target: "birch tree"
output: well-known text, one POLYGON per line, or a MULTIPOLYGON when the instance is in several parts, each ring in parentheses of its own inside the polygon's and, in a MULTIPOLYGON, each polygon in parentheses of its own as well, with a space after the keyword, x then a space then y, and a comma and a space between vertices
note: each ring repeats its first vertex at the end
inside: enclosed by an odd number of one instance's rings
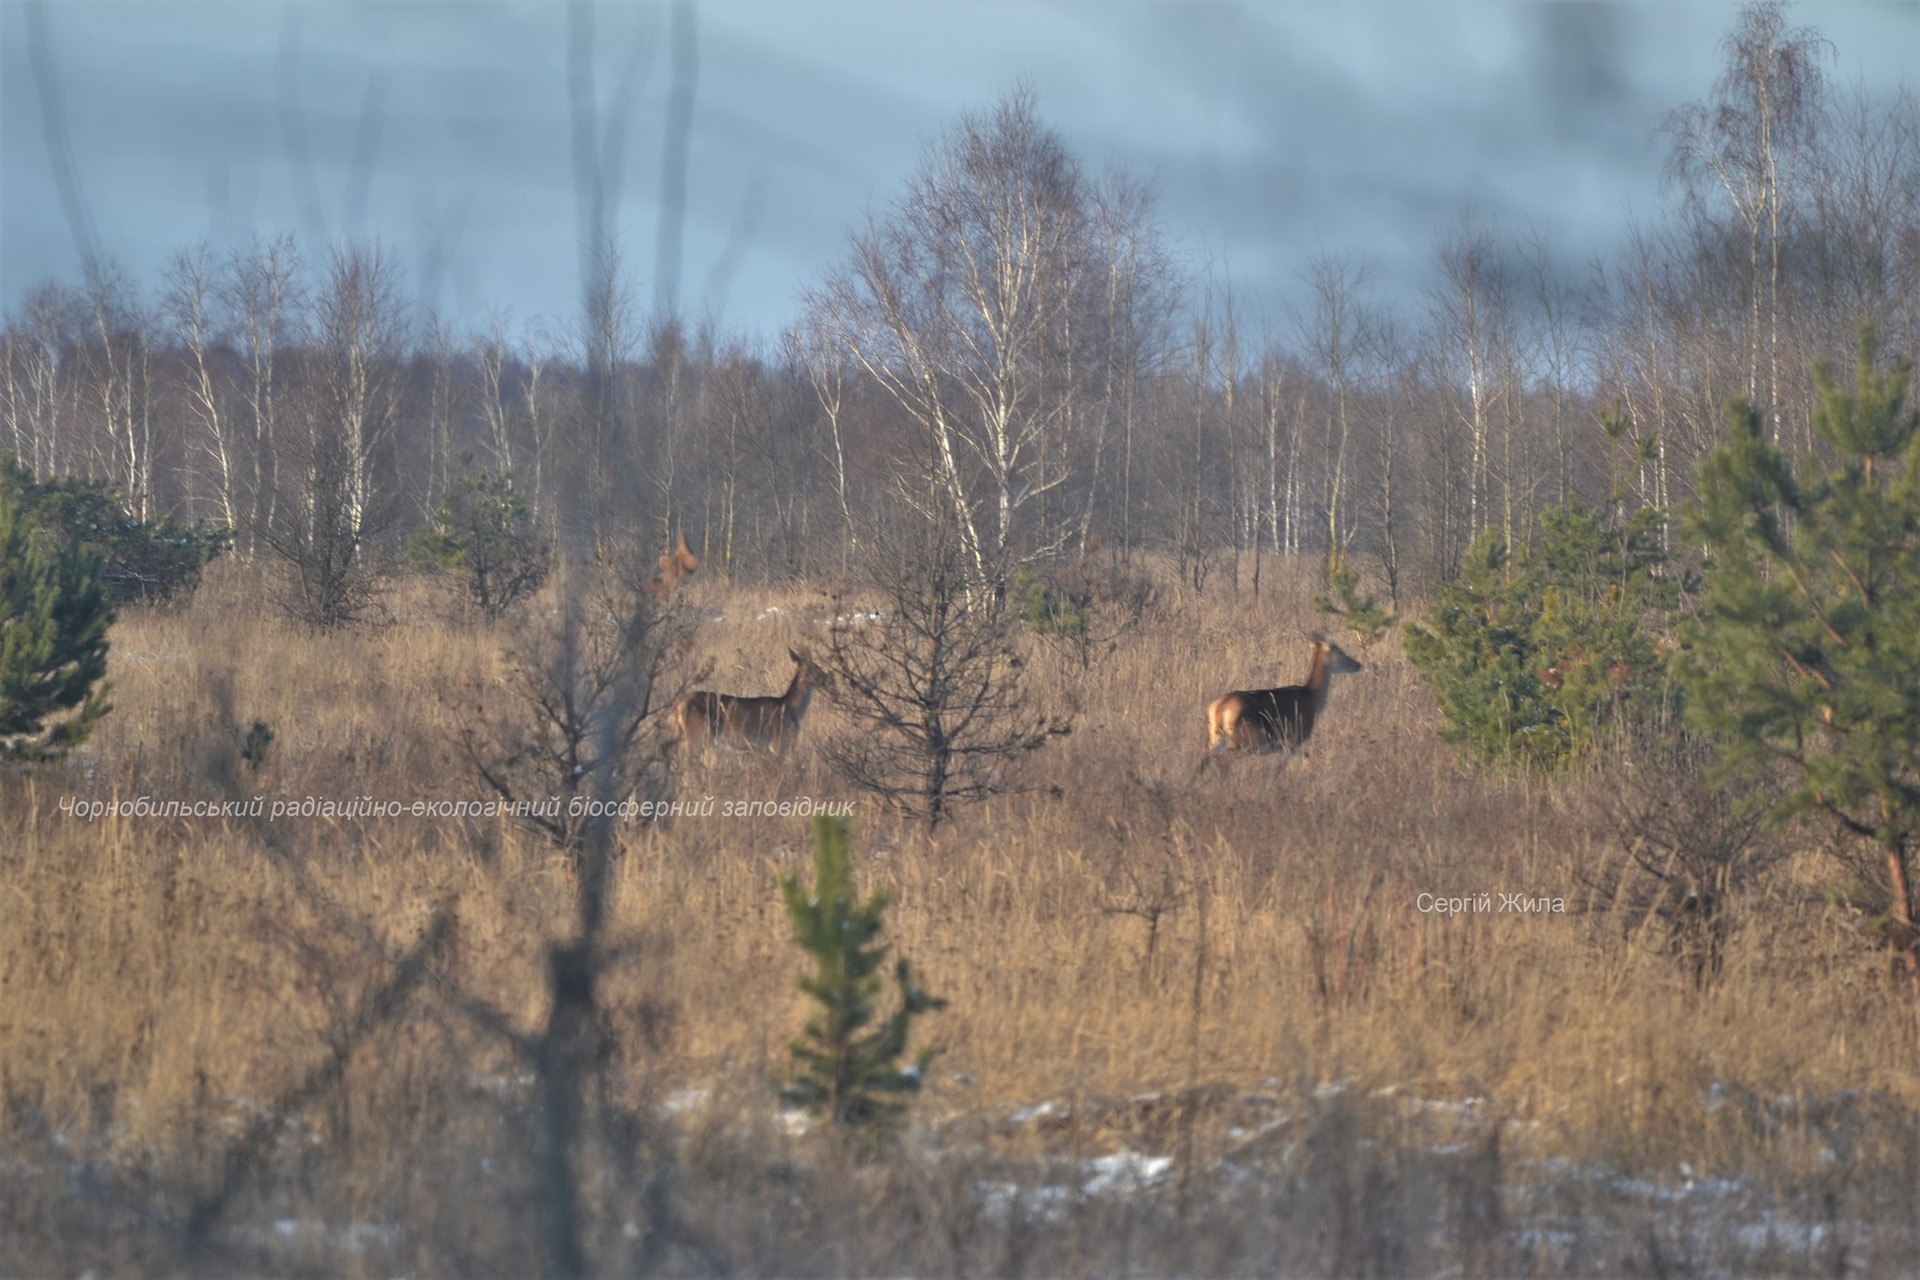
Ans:
POLYGON ((1075 335, 1092 336, 1092 327, 1071 324, 1084 292, 1102 279, 1090 230, 1088 183, 1061 138, 1039 121, 1033 93, 1021 88, 984 113, 970 113, 931 146, 903 196, 854 236, 849 259, 807 295, 808 322, 821 328, 907 414, 925 445, 926 501, 943 507, 979 577, 1016 559, 1047 555, 1069 540, 1078 512, 1066 503, 1053 504, 1048 521, 1039 519, 1042 498, 1068 481, 1067 451, 1048 445, 1070 402, 1063 370, 1096 368, 1096 361, 1065 358, 1075 335))

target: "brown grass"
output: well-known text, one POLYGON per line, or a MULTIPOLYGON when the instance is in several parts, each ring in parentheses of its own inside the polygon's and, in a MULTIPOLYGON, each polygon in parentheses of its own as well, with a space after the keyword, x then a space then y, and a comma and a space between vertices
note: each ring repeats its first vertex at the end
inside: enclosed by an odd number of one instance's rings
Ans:
MULTIPOLYGON (((836 727, 823 698, 788 760, 725 757, 675 776, 678 798, 854 800, 867 882, 893 894, 887 935, 950 1007, 922 1024, 939 1053, 907 1143, 878 1164, 858 1164, 776 1122, 769 1091, 805 1012, 775 878, 807 855, 803 821, 715 816, 625 826, 614 908, 625 959, 604 981, 626 1135, 596 1196, 605 1224, 594 1254, 619 1268, 796 1274, 1007 1272, 1815 1271, 1905 1258, 1920 1180, 1915 1023, 1889 1013, 1886 965, 1797 864, 1739 888, 1723 973, 1697 990, 1648 925, 1597 890, 1623 855, 1611 821, 1621 769, 1555 783, 1462 771, 1437 737, 1432 702, 1389 638, 1336 688, 1307 762, 1236 758, 1196 779, 1211 696, 1300 680, 1313 617, 1307 576, 1270 574, 1262 599, 1167 591, 1143 627, 1086 672, 1039 644, 1028 667, 1038 701, 1075 717, 1075 732, 1033 758, 1025 791, 974 808, 933 837, 851 796, 804 747, 836 727), (1124 1151, 1174 1156, 1174 1169, 1128 1200, 1076 1192, 1070 1162, 1124 1151), (1565 912, 1446 915, 1419 911, 1420 895, 1563 898, 1565 912)), ((505 822, 75 819, 58 812, 60 798, 483 798, 456 745, 474 704, 499 697, 511 631, 452 624, 430 594, 403 596, 389 629, 316 637, 276 618, 246 570, 224 565, 188 611, 126 614, 114 633, 115 710, 86 749, 62 768, 0 779, 0 1203, 21 1270, 520 1271, 539 1269, 539 1168, 524 1060, 463 1010, 461 992, 491 1003, 530 1035, 546 1016, 545 945, 572 927, 569 871, 535 839, 505 822), (353 1020, 444 905, 456 938, 406 1013, 361 1033, 353 1020), (210 1241, 185 1242, 183 1224, 245 1140, 253 1179, 210 1241), (257 717, 276 735, 264 769, 238 760, 239 735, 257 717), (330 1055, 345 1063, 340 1084, 279 1107, 330 1055)), ((787 646, 820 641, 825 595, 685 583, 685 607, 714 614, 680 664, 733 693, 777 692, 789 673, 787 646)))

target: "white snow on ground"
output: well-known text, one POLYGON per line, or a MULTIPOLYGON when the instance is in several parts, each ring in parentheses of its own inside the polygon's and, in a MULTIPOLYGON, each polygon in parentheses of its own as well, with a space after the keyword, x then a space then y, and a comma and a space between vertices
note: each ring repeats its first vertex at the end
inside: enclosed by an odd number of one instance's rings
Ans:
POLYGON ((1112 1194, 1127 1194, 1156 1185, 1171 1168, 1174 1162, 1171 1156, 1150 1157, 1124 1150, 1113 1154, 1095 1158, 1087 1163, 1091 1172, 1083 1184, 1083 1193, 1089 1196, 1112 1194))
POLYGON ((711 1099, 711 1090, 706 1088, 687 1088, 669 1093, 662 1101, 662 1108, 670 1114, 681 1115, 700 1110, 711 1099))
POLYGON ((271 1226, 237 1225, 229 1233, 237 1239, 264 1248, 283 1248, 308 1254, 347 1255, 359 1254, 376 1247, 391 1247, 403 1239, 403 1228, 394 1224, 359 1222, 336 1225, 304 1219, 284 1218, 273 1222, 271 1226))
POLYGON ((1147 1156, 1127 1149, 1081 1162, 1074 1182, 1029 1186, 1001 1180, 980 1181, 974 1185, 982 1205, 990 1216, 1005 1217, 1017 1211, 1026 1217, 1057 1222, 1079 1198, 1127 1197, 1153 1188, 1163 1181, 1175 1162, 1171 1156, 1147 1156))

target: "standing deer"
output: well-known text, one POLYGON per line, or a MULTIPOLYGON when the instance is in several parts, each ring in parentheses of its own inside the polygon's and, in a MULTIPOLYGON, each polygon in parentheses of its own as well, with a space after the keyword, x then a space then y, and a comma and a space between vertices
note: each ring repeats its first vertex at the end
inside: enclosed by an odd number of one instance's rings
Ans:
POLYGON ((827 673, 814 664, 807 650, 788 650, 797 668, 786 691, 779 696, 747 697, 704 691, 692 691, 677 700, 671 710, 682 750, 698 753, 713 741, 738 749, 783 752, 796 737, 815 689, 832 687, 827 673))
POLYGON ((1303 751, 1326 704, 1331 676, 1361 672, 1362 665, 1318 633, 1313 634, 1309 675, 1305 685, 1254 691, 1234 691, 1217 698, 1208 707, 1209 749, 1200 762, 1202 770, 1222 750, 1238 750, 1258 753, 1303 751))

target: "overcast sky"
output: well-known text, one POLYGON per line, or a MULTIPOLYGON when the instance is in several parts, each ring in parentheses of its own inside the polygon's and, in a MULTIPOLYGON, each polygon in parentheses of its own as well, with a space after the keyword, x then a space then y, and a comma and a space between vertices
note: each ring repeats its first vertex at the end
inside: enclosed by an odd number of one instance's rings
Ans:
MULTIPOLYGON (((1546 228, 1561 260, 1575 268, 1615 242, 1629 214, 1657 211, 1663 148, 1652 135, 1664 111, 1709 92, 1737 3, 1568 3, 1383 0, 1373 3, 987 3, 980 0, 699 0, 680 298, 686 314, 769 336, 794 318, 797 292, 842 255, 849 226, 896 197, 926 143, 962 111, 987 105, 1025 78, 1044 116, 1091 167, 1121 166, 1157 178, 1163 231, 1190 262, 1212 257, 1250 306, 1284 322, 1304 265, 1322 249, 1372 264, 1387 295, 1419 290, 1436 236, 1468 208, 1511 229, 1546 228)), ((257 0, 52 0, 37 7, 0 0, 0 304, 10 309, 40 279, 79 280, 72 207, 106 256, 151 285, 169 253, 207 238, 223 246, 259 233, 378 236, 403 262, 412 294, 466 325, 482 324, 492 309, 563 332, 578 308, 577 214, 568 117, 568 7, 557 0, 278 4, 257 0), (73 202, 56 183, 59 156, 70 156, 73 202)), ((602 3, 594 11, 596 92, 605 118, 629 121, 613 224, 648 304, 662 274, 656 251, 671 76, 671 9, 661 4, 602 3), (626 65, 635 66, 631 111, 609 111, 626 65)), ((1797 4, 1788 20, 1818 28, 1834 43, 1834 80, 1888 90, 1920 65, 1920 0, 1797 4)))

